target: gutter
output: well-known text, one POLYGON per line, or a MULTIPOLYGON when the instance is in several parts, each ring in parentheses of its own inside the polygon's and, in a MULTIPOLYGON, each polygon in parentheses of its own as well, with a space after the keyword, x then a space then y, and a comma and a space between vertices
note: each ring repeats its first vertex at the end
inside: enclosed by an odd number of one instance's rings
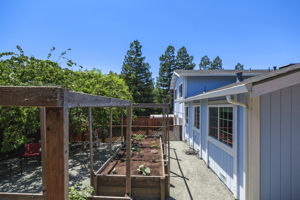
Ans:
POLYGON ((187 102, 204 99, 219 97, 224 96, 232 95, 236 94, 245 93, 249 92, 250 90, 249 86, 245 84, 240 84, 242 85, 239 85, 214 91, 203 93, 202 94, 187 98, 188 99, 184 99, 181 101, 179 102, 187 102))

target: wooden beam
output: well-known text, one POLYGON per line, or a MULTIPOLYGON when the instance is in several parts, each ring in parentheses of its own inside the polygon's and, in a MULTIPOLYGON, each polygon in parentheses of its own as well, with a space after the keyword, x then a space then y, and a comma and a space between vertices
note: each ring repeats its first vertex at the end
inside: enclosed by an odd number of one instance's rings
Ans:
POLYGON ((64 89, 59 87, 33 87, 7 86, 1 86, 0 89, 0 106, 13 106, 36 107, 62 107, 64 102, 64 89))
POLYGON ((86 94, 85 93, 73 92, 69 91, 67 95, 67 103, 69 107, 125 107, 130 105, 130 101, 113 98, 101 96, 86 94))
POLYGON ((87 200, 131 200, 131 198, 129 197, 121 197, 107 196, 92 196, 87 198, 89 199, 87 200))
POLYGON ((126 138, 126 191, 126 195, 131 196, 131 171, 130 173, 131 167, 131 133, 132 115, 132 106, 128 106, 130 107, 127 107, 127 117, 126 122, 127 120, 126 138))
POLYGON ((44 173, 46 177, 45 184, 46 190, 45 194, 46 200, 63 200, 68 199, 68 186, 69 182, 68 165, 68 159, 69 151, 68 147, 69 139, 69 123, 68 108, 46 108, 46 137, 44 138, 46 146, 46 153, 45 157, 47 161, 45 164, 45 169, 44 173))
POLYGON ((133 107, 136 108, 168 108, 169 106, 169 104, 163 103, 159 104, 151 103, 136 103, 138 104, 133 104, 133 107))
POLYGON ((0 192, 0 199, 5 200, 43 200, 44 198, 43 194, 35 193, 10 193, 0 192))

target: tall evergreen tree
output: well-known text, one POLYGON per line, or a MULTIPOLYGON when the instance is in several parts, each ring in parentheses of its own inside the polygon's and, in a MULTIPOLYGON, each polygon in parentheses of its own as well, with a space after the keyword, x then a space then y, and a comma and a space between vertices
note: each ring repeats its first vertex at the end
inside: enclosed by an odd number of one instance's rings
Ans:
POLYGON ((153 91, 154 87, 152 78, 152 74, 150 71, 150 65, 145 62, 145 57, 142 56, 142 46, 138 40, 134 40, 130 45, 130 49, 128 50, 126 55, 124 59, 122 68, 121 75, 125 81, 129 88, 132 94, 133 101, 137 103, 148 103, 153 102, 153 91))
POLYGON ((222 70, 223 69, 222 64, 222 60, 218 55, 211 63, 210 68, 208 69, 213 70, 222 70))
POLYGON ((190 56, 187 51, 185 47, 181 47, 178 51, 177 53, 176 60, 176 69, 179 69, 190 70, 194 69, 195 65, 193 62, 193 56, 190 56))
POLYGON ((235 66, 235 70, 244 70, 244 65, 240 64, 242 63, 237 63, 235 66))
POLYGON ((200 62, 199 65, 199 69, 201 70, 205 70, 209 69, 209 68, 211 64, 211 62, 208 56, 206 55, 202 57, 200 62))
POLYGON ((176 64, 175 49, 173 46, 169 45, 166 50, 164 54, 161 55, 159 59, 160 61, 159 78, 158 76, 156 84, 157 92, 157 96, 156 101, 160 103, 168 103, 169 99, 169 89, 172 76, 173 72, 176 68, 176 64))

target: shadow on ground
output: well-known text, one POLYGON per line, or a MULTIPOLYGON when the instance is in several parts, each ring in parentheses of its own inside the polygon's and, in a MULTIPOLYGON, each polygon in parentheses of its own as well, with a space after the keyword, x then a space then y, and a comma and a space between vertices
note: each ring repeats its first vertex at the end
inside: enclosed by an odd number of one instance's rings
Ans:
MULTIPOLYGON (((37 193, 42 192, 42 175, 41 164, 39 160, 35 159, 27 159, 22 162, 22 174, 21 169, 20 162, 16 162, 12 163, 11 174, 10 173, 10 168, 3 165, 4 161, 0 161, 1 168, 0 169, 0 192, 12 192, 37 193)), ((86 183, 89 184, 89 178, 90 174, 89 169, 89 150, 88 145, 82 148, 81 144, 80 147, 70 149, 69 160, 69 185, 74 185, 82 183, 86 183)), ((103 143, 99 144, 96 144, 93 149, 94 159, 94 170, 99 169, 102 164, 110 157, 109 147, 107 143, 103 143)), ((114 143, 113 146, 113 151, 117 149, 120 145, 120 143, 114 143)))

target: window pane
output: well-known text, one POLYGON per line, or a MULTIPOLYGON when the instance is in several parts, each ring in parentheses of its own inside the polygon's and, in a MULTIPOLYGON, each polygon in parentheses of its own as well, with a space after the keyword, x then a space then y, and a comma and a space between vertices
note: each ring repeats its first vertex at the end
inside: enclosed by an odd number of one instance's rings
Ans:
POLYGON ((185 107, 185 121, 187 125, 189 122, 188 115, 189 117, 188 111, 188 107, 185 107))
POLYGON ((220 112, 219 121, 220 125, 219 130, 219 140, 224 143, 230 146, 232 146, 232 142, 233 124, 232 122, 233 118, 233 108, 231 107, 222 107, 224 108, 220 108, 220 112))
POLYGON ((201 107, 197 106, 195 107, 194 108, 194 128, 195 126, 198 130, 200 127, 200 121, 199 123, 200 117, 200 108, 201 107))
POLYGON ((210 108, 209 109, 209 135, 217 139, 218 139, 218 108, 212 107, 210 108))

